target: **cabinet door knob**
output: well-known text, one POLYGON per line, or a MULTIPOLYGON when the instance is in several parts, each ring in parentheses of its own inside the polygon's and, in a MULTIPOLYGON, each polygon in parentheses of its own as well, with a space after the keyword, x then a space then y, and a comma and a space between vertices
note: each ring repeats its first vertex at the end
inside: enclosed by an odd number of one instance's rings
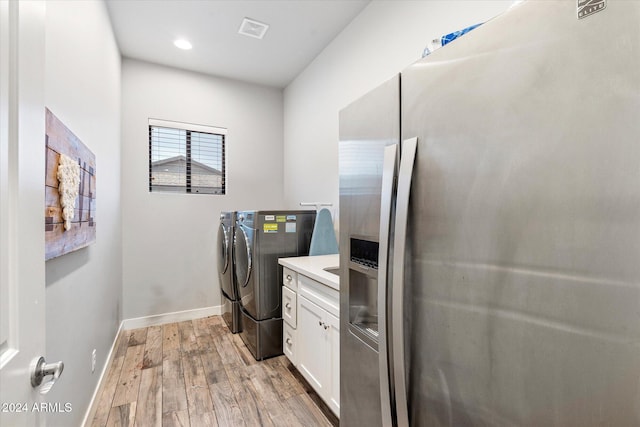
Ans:
POLYGON ((292 280, 292 276, 291 275, 287 275, 286 277, 287 281, 291 281, 292 280))
POLYGON ((291 307, 291 305, 288 301, 285 305, 285 308, 290 309, 291 307))
POLYGON ((287 338, 286 341, 287 345, 289 345, 289 347, 292 343, 290 338, 287 338))
POLYGON ((319 321, 319 326, 323 326, 323 322, 321 321, 319 321))
POLYGON ((323 326, 326 331, 329 327, 328 325, 324 324, 323 326))

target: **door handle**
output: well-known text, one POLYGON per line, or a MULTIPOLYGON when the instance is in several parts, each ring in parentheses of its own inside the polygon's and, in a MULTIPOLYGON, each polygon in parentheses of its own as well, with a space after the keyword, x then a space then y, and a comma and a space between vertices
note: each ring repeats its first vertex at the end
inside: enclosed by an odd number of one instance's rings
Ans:
POLYGON ((382 422, 382 426, 392 426, 392 416, 391 403, 393 399, 391 390, 389 364, 389 345, 387 325, 388 294, 388 262, 391 221, 391 215, 395 190, 394 183, 397 173, 397 156, 398 148, 397 144, 385 146, 382 178, 379 237, 378 297, 378 330, 379 334, 378 357, 382 422))
POLYGON ((62 373, 64 368, 64 363, 61 361, 47 364, 43 356, 33 360, 31 364, 31 384, 33 388, 41 386, 40 390, 40 394, 47 394, 54 384, 58 379, 62 373), (53 376, 50 380, 43 384, 43 379, 48 376, 53 376))
POLYGON ((407 242, 407 231, 409 215, 409 203, 412 177, 418 141, 415 137, 403 141, 401 159, 398 177, 395 232, 394 236, 392 314, 394 379, 397 422, 397 427, 409 427, 409 420, 406 377, 405 354, 404 308, 405 268, 405 258, 407 242))

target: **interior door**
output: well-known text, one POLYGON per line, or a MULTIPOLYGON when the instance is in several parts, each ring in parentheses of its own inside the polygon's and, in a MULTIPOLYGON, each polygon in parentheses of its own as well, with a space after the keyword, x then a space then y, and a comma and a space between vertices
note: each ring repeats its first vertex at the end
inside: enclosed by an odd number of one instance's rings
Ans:
POLYGON ((32 360, 44 354, 45 310, 45 282, 43 213, 44 203, 44 137, 45 123, 44 94, 45 2, 0 1, 0 406, 0 425, 44 425, 46 413, 33 408, 45 399, 30 384, 30 365, 32 360))

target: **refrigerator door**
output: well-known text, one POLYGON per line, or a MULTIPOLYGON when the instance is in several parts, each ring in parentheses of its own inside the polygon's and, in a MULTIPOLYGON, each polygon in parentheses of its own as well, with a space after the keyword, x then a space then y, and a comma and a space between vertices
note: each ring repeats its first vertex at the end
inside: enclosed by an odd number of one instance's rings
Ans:
POLYGON ((341 353, 340 364, 341 379, 340 388, 340 426, 381 426, 382 422, 379 356, 380 335, 379 314, 386 306, 378 303, 379 277, 380 221, 385 147, 398 144, 400 120, 399 75, 340 111, 339 171, 340 175, 340 348, 341 353))
POLYGON ((408 416, 411 426, 466 426, 470 425, 551 426, 640 425, 640 10, 640 1, 610 1, 598 12, 579 20, 575 1, 527 1, 436 52, 402 73, 402 138, 419 137, 412 184, 406 248, 413 259, 404 275, 408 416))

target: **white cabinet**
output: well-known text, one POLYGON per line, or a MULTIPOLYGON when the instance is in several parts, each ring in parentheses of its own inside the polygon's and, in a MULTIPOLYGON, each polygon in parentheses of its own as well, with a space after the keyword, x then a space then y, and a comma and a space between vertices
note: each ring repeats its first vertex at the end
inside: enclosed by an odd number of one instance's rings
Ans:
POLYGON ((300 337, 300 342, 298 368, 301 373, 311 384, 321 396, 325 394, 324 391, 329 381, 327 375, 329 368, 326 351, 329 346, 328 339, 327 327, 325 322, 326 312, 315 304, 303 297, 300 297, 300 329, 304 331, 300 337))
POLYGON ((301 373, 336 414, 339 414, 339 399, 340 377, 339 365, 340 361, 339 342, 339 319, 301 295, 299 299, 299 328, 298 369, 301 373))
POLYGON ((283 270, 282 306, 283 328, 283 352, 295 366, 297 363, 296 345, 297 337, 297 305, 297 273, 285 267, 283 270))
POLYGON ((283 300, 282 307, 282 316, 285 322, 289 324, 294 330, 297 326, 297 296, 296 292, 285 286, 284 286, 282 290, 282 296, 283 300))
POLYGON ((287 258, 287 266, 283 266, 282 316, 284 320, 283 325, 283 352, 329 407, 339 418, 340 398, 340 353, 339 292, 336 285, 331 286, 317 280, 323 277, 316 272, 303 269, 294 271, 296 258, 287 258), (308 276, 319 277, 314 280, 308 276))
POLYGON ((330 365, 329 369, 330 377, 330 381, 328 391, 328 403, 331 409, 339 416, 340 400, 340 323, 339 318, 328 313, 327 314, 327 320, 329 339, 329 355, 330 365))
POLYGON ((284 353, 294 365, 297 365, 297 354, 296 350, 297 338, 296 329, 290 326, 288 323, 284 322, 283 325, 283 351, 284 353))
POLYGON ((297 367, 300 372, 332 410, 335 414, 339 415, 340 360, 339 339, 339 297, 338 292, 304 276, 300 275, 298 279, 298 322, 297 367))
POLYGON ((297 287, 297 273, 289 268, 283 267, 283 285, 295 291, 297 287))

